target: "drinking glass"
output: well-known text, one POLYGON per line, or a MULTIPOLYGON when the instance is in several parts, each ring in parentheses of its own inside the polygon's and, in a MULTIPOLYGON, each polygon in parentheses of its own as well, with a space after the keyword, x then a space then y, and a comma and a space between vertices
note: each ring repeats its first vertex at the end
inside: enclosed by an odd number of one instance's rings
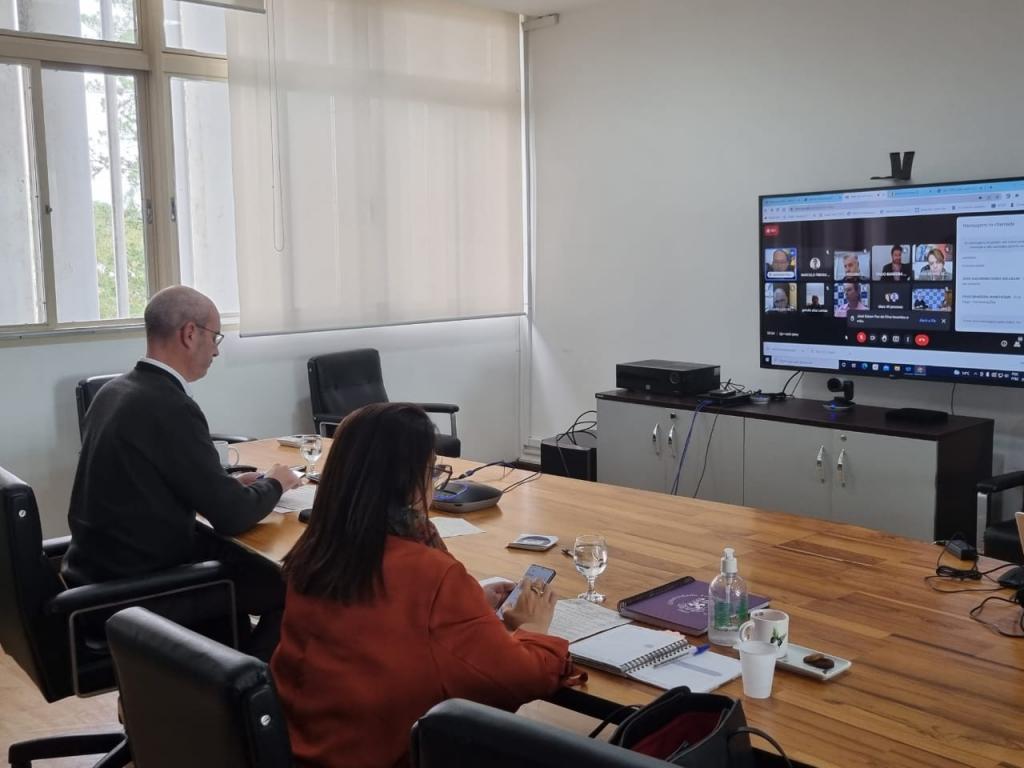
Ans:
POLYGON ((608 555, 606 542, 603 536, 592 534, 586 534, 576 537, 573 549, 573 556, 574 564, 578 572, 586 578, 588 586, 587 591, 578 595, 578 597, 596 603, 602 603, 605 599, 605 595, 595 592, 596 579, 606 568, 608 555))
POLYGON ((300 444, 300 453, 306 461, 307 465, 306 472, 307 476, 315 472, 315 465, 322 453, 322 439, 317 435, 304 435, 300 444))

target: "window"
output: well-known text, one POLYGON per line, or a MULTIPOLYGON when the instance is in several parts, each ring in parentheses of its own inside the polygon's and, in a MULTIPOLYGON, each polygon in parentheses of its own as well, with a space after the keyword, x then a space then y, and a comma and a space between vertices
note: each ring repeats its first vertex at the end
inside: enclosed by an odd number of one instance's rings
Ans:
POLYGON ((136 42, 135 0, 34 0, 8 0, 0 5, 0 29, 43 35, 63 36, 132 44, 136 42))
POLYGON ((149 295, 165 285, 183 282, 206 292, 228 312, 237 312, 230 133, 227 103, 224 10, 168 0, 11 0, 0 4, 0 223, 0 337, 55 333, 84 328, 138 326, 149 295), (166 39, 151 40, 140 32, 146 18, 165 30, 166 39))
POLYGON ((171 91, 175 185, 180 281, 208 295, 223 313, 237 313, 239 304, 236 272, 234 210, 228 91, 226 82, 177 78, 171 78, 171 91))
POLYGON ((0 111, 0 272, 5 276, 0 282, 0 325, 34 324, 43 322, 45 315, 39 223, 36 204, 37 188, 32 112, 31 71, 25 65, 0 62, 0 104, 6 105, 0 111))

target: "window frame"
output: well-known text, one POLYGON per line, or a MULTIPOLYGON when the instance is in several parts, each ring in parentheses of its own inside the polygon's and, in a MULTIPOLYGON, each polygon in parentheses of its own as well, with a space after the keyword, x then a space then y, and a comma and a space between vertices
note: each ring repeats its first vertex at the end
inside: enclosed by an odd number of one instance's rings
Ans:
POLYGON ((42 72, 48 68, 135 76, 136 81, 140 174, 147 275, 147 295, 180 281, 177 228, 173 213, 175 188, 170 80, 174 76, 227 82, 227 62, 225 56, 167 47, 164 37, 163 0, 135 0, 137 41, 133 44, 0 29, 0 61, 24 65, 31 71, 33 136, 35 155, 33 159, 37 193, 36 214, 39 220, 40 264, 45 311, 44 322, 0 326, 0 345, 36 343, 50 337, 137 332, 143 328, 142 317, 68 322, 58 322, 51 219, 46 209, 50 200, 43 111, 42 72))

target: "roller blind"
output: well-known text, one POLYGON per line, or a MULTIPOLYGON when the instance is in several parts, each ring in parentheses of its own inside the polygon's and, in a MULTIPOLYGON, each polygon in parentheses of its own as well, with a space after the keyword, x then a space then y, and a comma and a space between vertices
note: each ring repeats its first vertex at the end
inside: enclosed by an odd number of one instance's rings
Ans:
POLYGON ((270 0, 266 15, 229 14, 228 49, 241 332, 254 335, 520 314, 524 308, 521 109, 519 24, 514 15, 434 0, 270 0))

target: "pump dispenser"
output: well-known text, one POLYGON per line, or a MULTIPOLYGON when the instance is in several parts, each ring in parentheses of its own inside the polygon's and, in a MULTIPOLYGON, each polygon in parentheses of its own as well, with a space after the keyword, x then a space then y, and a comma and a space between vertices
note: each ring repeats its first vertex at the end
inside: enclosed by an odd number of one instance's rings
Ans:
POLYGON ((738 573, 738 565, 733 548, 726 547, 720 562, 720 574, 713 579, 709 586, 708 615, 708 640, 715 645, 734 646, 738 640, 739 627, 748 619, 748 592, 745 580, 738 573))

